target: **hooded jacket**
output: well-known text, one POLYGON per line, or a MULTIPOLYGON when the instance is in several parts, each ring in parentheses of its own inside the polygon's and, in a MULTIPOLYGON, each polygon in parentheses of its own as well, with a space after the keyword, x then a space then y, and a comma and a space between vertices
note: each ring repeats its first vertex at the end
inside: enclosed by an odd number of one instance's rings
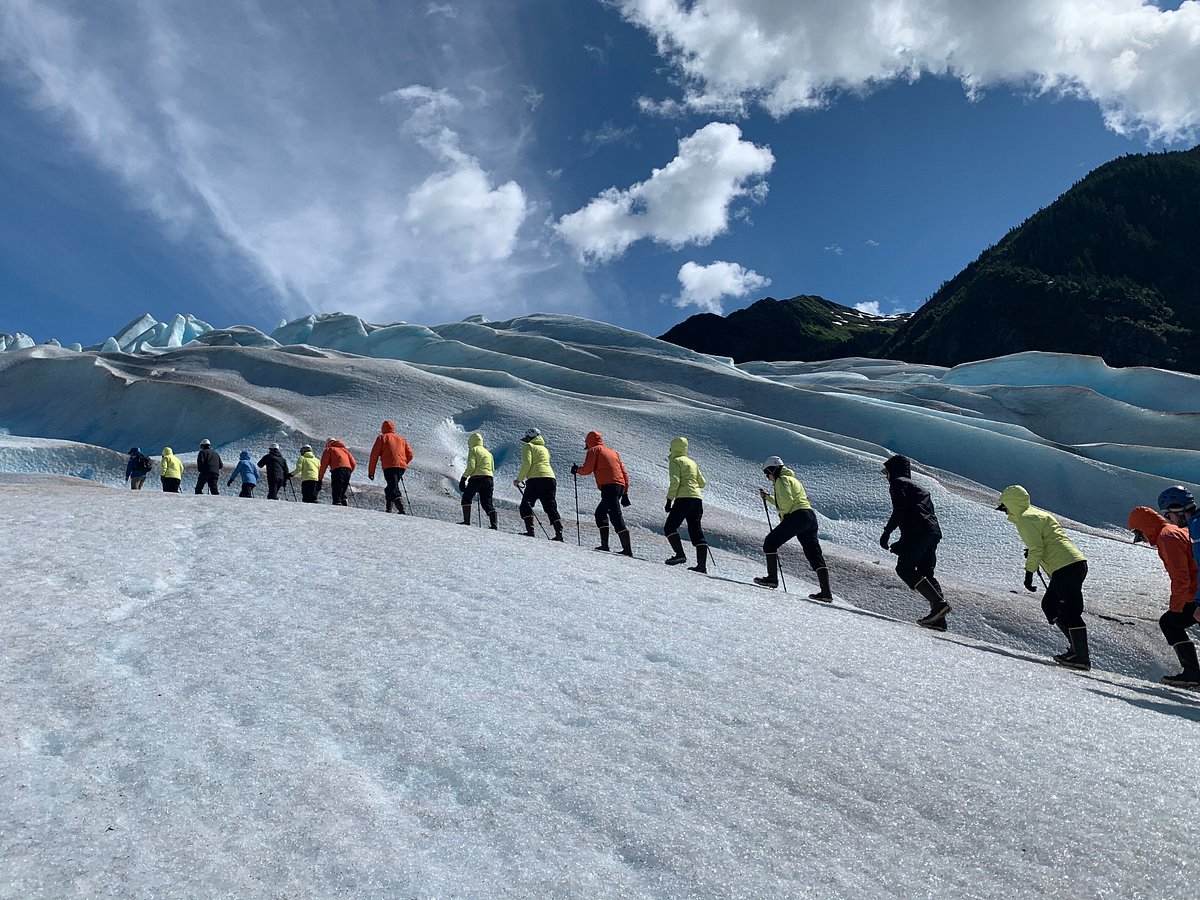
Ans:
POLYGON ((1169 576, 1171 584, 1170 606, 1171 612, 1182 612, 1186 604, 1195 600, 1198 588, 1198 567, 1192 551, 1192 539, 1187 529, 1168 523, 1159 513, 1147 507, 1137 507, 1130 514, 1127 527, 1140 531, 1151 545, 1155 546, 1169 576))
POLYGON ((1055 517, 1050 513, 1031 505, 1029 493, 1020 484, 1007 487, 1001 494, 1000 501, 1008 510, 1007 517, 1016 527, 1019 535, 1028 550, 1025 567, 1028 572, 1036 572, 1040 566, 1049 575, 1066 566, 1087 559, 1071 541, 1055 517))
POLYGON ((462 478, 470 478, 476 476, 494 476, 494 460, 492 455, 483 445, 483 439, 481 434, 477 432, 469 436, 468 443, 469 450, 466 466, 462 478))
POLYGON ((370 454, 368 474, 372 479, 375 474, 377 464, 381 462, 384 469, 391 468, 407 469, 413 458, 413 453, 409 444, 402 436, 395 432, 394 424, 390 421, 383 421, 381 428, 381 432, 375 441, 370 454))
POLYGON ((223 468, 223 463, 218 453, 210 447, 206 447, 201 449, 198 453, 196 463, 198 471, 202 474, 217 475, 223 468))
POLYGON ((127 479, 134 477, 144 478, 148 475, 150 470, 145 470, 139 471, 135 468, 138 460, 142 454, 140 448, 134 447, 128 455, 125 477, 127 479))
POLYGON ((889 490, 893 511, 884 528, 884 533, 889 534, 898 527, 902 537, 919 538, 929 535, 943 536, 930 493, 911 481, 911 462, 903 455, 896 455, 884 462, 884 467, 889 473, 889 490))
POLYGON ((782 518, 796 511, 812 509, 804 488, 791 469, 784 466, 774 484, 774 494, 766 498, 769 503, 776 506, 782 518))
POLYGON ((673 501, 677 499, 701 499, 702 495, 701 491, 706 486, 706 482, 696 463, 688 457, 688 438, 678 437, 671 442, 668 460, 669 480, 667 499, 673 501))
POLYGON ((318 480, 323 480, 325 473, 329 469, 349 468, 352 472, 356 466, 355 458, 340 440, 328 441, 320 461, 320 469, 318 480))
POLYGON ((522 460, 517 480, 522 481, 532 478, 549 478, 554 479, 555 475, 550 464, 550 453, 544 444, 543 438, 539 435, 529 442, 522 442, 521 453, 522 460))
POLYGON ((183 463, 174 455, 171 447, 164 447, 162 451, 162 455, 160 467, 160 478, 166 478, 181 479, 183 472, 183 463))
POLYGON ((320 481, 323 474, 319 474, 320 470, 320 463, 311 450, 303 452, 298 458, 296 467, 290 474, 293 476, 300 476, 302 482, 307 481, 320 481))
POLYGON ((621 484, 628 494, 629 482, 628 475, 618 452, 604 444, 601 433, 593 431, 586 434, 585 443, 587 450, 584 463, 576 472, 581 476, 594 475, 595 481, 598 487, 614 484, 621 484))
POLYGON ((233 472, 227 482, 230 484, 240 476, 244 484, 256 485, 258 481, 258 473, 257 468, 251 460, 250 454, 248 450, 243 450, 240 454, 238 462, 233 472))
POLYGON ((289 475, 289 465, 279 449, 273 448, 257 462, 258 468, 265 469, 268 479, 277 482, 284 482, 289 475))

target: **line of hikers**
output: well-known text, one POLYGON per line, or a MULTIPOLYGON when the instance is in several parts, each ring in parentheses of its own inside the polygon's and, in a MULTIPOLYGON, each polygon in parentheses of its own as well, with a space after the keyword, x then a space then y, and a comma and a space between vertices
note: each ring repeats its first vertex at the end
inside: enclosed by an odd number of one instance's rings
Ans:
MULTIPOLYGON (((1067 651, 1053 656, 1056 664, 1085 671, 1091 667, 1082 591, 1088 562, 1053 515, 1032 505, 1026 488, 1013 484, 1002 491, 996 509, 1008 515, 1025 547, 1024 588, 1035 593, 1034 576, 1045 572, 1042 611, 1069 641, 1067 651)), ((1171 685, 1200 688, 1200 662, 1186 629, 1197 623, 1200 597, 1200 512, 1191 493, 1181 486, 1172 486, 1159 494, 1159 513, 1148 507, 1134 508, 1127 521, 1136 543, 1144 541, 1156 547, 1171 580, 1170 608, 1159 620, 1161 631, 1181 662, 1181 673, 1161 679, 1171 685)), ((921 627, 944 632, 951 608, 935 575, 937 546, 943 536, 930 493, 912 481, 910 459, 894 454, 880 470, 887 479, 892 508, 878 544, 897 556, 895 570, 904 583, 927 601, 930 612, 916 621, 921 627)), ((810 600, 832 602, 829 572, 818 537, 818 520, 802 483, 779 456, 766 459, 762 470, 772 490, 759 489, 770 530, 763 543, 767 573, 753 582, 767 588, 779 587, 779 549, 795 537, 819 582, 810 600), (777 510, 779 523, 772 525, 768 504, 777 510)), ((261 469, 266 472, 269 499, 276 499, 289 478, 301 478, 303 502, 316 503, 327 470, 331 475, 333 505, 344 505, 356 459, 341 441, 330 438, 319 461, 306 443, 294 469, 290 469, 277 444, 255 465, 246 449, 226 484, 242 479, 241 497, 251 497, 261 469)), ((685 524, 697 557, 691 571, 706 574, 709 550, 702 528, 704 475, 688 454, 688 438, 676 437, 670 446, 663 532, 674 554, 664 562, 673 566, 688 562, 678 529, 685 524)), ((631 505, 629 475, 617 451, 605 445, 599 431, 586 434, 584 462, 570 466, 572 475, 593 476, 601 497, 593 515, 601 538, 596 551, 610 551, 610 532, 616 533, 621 555, 634 556, 622 509, 631 505)), ((554 531, 553 541, 564 541, 551 455, 538 428, 529 428, 521 439, 521 464, 513 484, 521 493, 520 513, 528 537, 536 537, 534 505, 540 503, 554 531)), ((493 531, 499 527, 494 502, 494 460, 478 431, 469 436, 467 463, 459 481, 463 525, 471 525, 471 508, 477 500, 493 531)), ((374 480, 378 462, 383 464, 386 512, 405 513, 403 477, 414 456, 410 444, 385 420, 370 453, 368 478, 374 480)), ((222 461, 207 439, 200 444, 195 493, 216 493, 222 461)), ((179 492, 184 465, 165 447, 159 468, 164 492, 179 492)), ((138 491, 154 464, 136 448, 131 448, 125 478, 138 491)))

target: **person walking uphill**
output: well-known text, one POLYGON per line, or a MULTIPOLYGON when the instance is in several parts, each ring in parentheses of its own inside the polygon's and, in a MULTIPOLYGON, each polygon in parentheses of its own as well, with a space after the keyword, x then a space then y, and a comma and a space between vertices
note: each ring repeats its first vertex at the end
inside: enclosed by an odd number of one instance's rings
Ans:
POLYGON ((218 482, 220 473, 223 468, 223 463, 218 453, 212 449, 211 442, 206 439, 201 441, 200 448, 196 461, 198 473, 195 489, 195 494, 202 494, 205 486, 207 486, 211 495, 218 495, 218 482))
POLYGON ((828 570, 818 538, 818 524, 805 490, 793 471, 785 466, 779 456, 772 456, 764 462, 763 471, 773 486, 773 492, 769 494, 760 488, 760 497, 778 509, 780 522, 767 536, 763 545, 768 571, 765 577, 754 579, 755 583, 765 587, 774 588, 778 586, 778 549, 793 537, 797 538, 811 567, 818 577, 820 590, 809 595, 809 599, 832 602, 828 570))
POLYGON ((1162 684, 1193 688, 1200 687, 1200 666, 1195 645, 1189 638, 1186 629, 1197 623, 1195 616, 1197 607, 1198 567, 1193 552, 1191 536, 1185 528, 1170 523, 1149 507, 1139 507, 1130 512, 1128 527, 1133 531, 1135 543, 1145 541, 1156 548, 1170 578, 1171 588, 1169 608, 1159 619, 1160 628, 1168 643, 1176 653, 1182 668, 1182 673, 1162 677, 1162 684))
POLYGON ((131 490, 142 490, 146 477, 153 469, 153 462, 149 457, 143 454, 138 447, 132 447, 129 452, 125 475, 125 480, 129 482, 131 490))
POLYGON ((289 473, 290 477, 300 476, 302 503, 317 503, 321 484, 321 468, 320 463, 313 453, 311 446, 306 444, 301 447, 301 450, 295 469, 289 473))
POLYGON ((687 437, 677 437, 671 442, 668 460, 669 482, 664 510, 669 514, 662 530, 675 554, 664 562, 668 565, 679 565, 687 562, 678 530, 681 523, 686 522, 690 541, 696 550, 697 564, 688 570, 707 574, 708 548, 701 524, 703 513, 702 489, 706 486, 706 482, 696 463, 688 457, 689 444, 687 437))
POLYGON ((331 481, 332 505, 348 506, 346 498, 352 472, 356 466, 355 458, 340 440, 328 439, 321 460, 318 481, 323 480, 326 470, 331 470, 331 481))
POLYGON ((381 462, 386 483, 385 492, 386 507, 385 512, 392 512, 394 507, 397 513, 406 515, 400 482, 413 457, 413 452, 407 441, 395 431, 394 424, 390 421, 384 421, 381 426, 381 432, 375 441, 370 454, 368 476, 370 480, 374 480, 377 464, 381 462))
POLYGON ((180 493, 183 470, 183 463, 174 455, 171 447, 163 447, 160 468, 160 478, 163 492, 180 493))
POLYGON ((618 452, 604 444, 601 433, 592 430, 585 437, 586 456, 582 466, 572 464, 571 471, 573 475, 593 476, 602 496, 594 514, 600 535, 600 545, 595 549, 608 552, 610 521, 621 545, 621 555, 632 557, 631 540, 620 507, 630 505, 628 475, 618 452))
POLYGON ((461 507, 463 519, 461 524, 470 526, 471 522, 471 509, 474 499, 478 496, 481 508, 488 516, 491 530, 498 530, 498 516, 493 504, 494 488, 494 462, 492 454, 485 448, 482 435, 476 431, 468 439, 468 455, 466 467, 459 481, 459 488, 462 495, 461 507))
POLYGON ((272 443, 269 448, 268 453, 259 460, 257 464, 258 468, 265 470, 267 479, 268 491, 267 500, 277 500, 281 491, 290 477, 289 466, 286 459, 282 454, 278 444, 272 443))
POLYGON ((239 498, 252 498, 254 490, 258 480, 258 469, 252 461, 249 449, 240 452, 239 461, 227 482, 227 486, 231 486, 234 480, 240 477, 242 482, 239 498))
POLYGON ((934 573, 936 565, 936 550, 942 534, 932 499, 928 492, 911 481, 911 463, 903 455, 894 455, 885 462, 882 470, 888 479, 892 510, 879 541, 881 547, 897 555, 896 572, 909 588, 918 592, 929 603, 930 613, 916 621, 919 626, 941 631, 946 629, 945 617, 952 607, 945 599, 934 573), (898 528, 901 539, 889 546, 890 536, 898 528))
POLYGON ((554 541, 563 541, 563 529, 556 501, 556 478, 550 463, 550 454, 538 429, 530 427, 522 438, 522 459, 519 474, 512 484, 523 491, 519 511, 526 528, 524 535, 535 537, 534 526, 533 503, 540 502, 555 531, 554 541))
POLYGON ((997 510, 1005 512, 1010 522, 1014 524, 1026 548, 1024 587, 1031 592, 1037 592, 1032 579, 1039 568, 1044 569, 1050 580, 1042 600, 1042 609, 1049 623, 1057 626, 1069 642, 1069 650, 1052 658, 1060 665, 1085 671, 1090 669, 1087 629, 1082 617, 1083 605, 1082 586, 1088 571, 1086 558, 1070 540, 1056 518, 1052 514, 1031 505, 1029 493, 1021 485, 1011 485, 1001 493, 997 510))

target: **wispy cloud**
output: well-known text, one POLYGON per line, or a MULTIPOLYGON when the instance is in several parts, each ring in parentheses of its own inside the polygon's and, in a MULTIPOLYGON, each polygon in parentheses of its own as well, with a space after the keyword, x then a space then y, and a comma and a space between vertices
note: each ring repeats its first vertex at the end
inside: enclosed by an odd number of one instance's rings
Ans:
POLYGON ((73 134, 78 149, 125 185, 130 203, 153 213, 171 237, 206 254, 210 265, 243 273, 249 266, 282 314, 338 309, 370 316, 431 320, 468 312, 519 314, 531 296, 541 308, 585 309, 590 295, 574 263, 562 253, 554 254, 526 224, 532 207, 527 180, 544 176, 520 168, 528 111, 518 83, 505 83, 504 51, 482 0, 474 15, 450 16, 467 4, 387 5, 344 18, 332 6, 296 5, 267 17, 252 0, 225 4, 219 17, 202 5, 130 2, 117 14, 102 5, 79 5, 72 14, 34 0, 6 0, 0 19, 0 67, 26 89, 32 102, 73 134), (402 71, 405 77, 384 104, 376 87, 402 71), (353 39, 331 44, 324 36, 354 27, 353 39), (452 41, 453 54, 431 50, 452 41))
POLYGON ((824 250, 838 256, 844 255, 844 249, 840 244, 835 243, 824 246, 824 250))
POLYGON ((579 210, 560 218, 556 228, 582 261, 590 263, 606 262, 620 257, 632 243, 645 238, 676 248, 689 244, 705 245, 728 228, 731 203, 741 197, 765 196, 757 187, 776 161, 770 149, 743 140, 740 128, 732 124, 713 122, 679 141, 677 156, 661 168, 655 169, 649 178, 626 189, 609 188, 579 210))
POLYGON ((600 128, 588 131, 583 134, 581 141, 584 145, 586 154, 591 155, 603 146, 613 144, 631 144, 636 134, 636 128, 632 126, 618 127, 609 119, 600 128))
POLYGON ((977 0, 815 0, 805 3, 752 0, 613 0, 626 18, 649 32, 685 82, 680 102, 694 111, 713 116, 756 104, 776 116, 827 105, 840 93, 859 93, 895 81, 913 81, 926 74, 957 78, 972 98, 991 86, 1008 85, 1035 93, 1080 98, 1097 104, 1109 129, 1121 134, 1143 133, 1150 141, 1188 141, 1200 131, 1200 5, 1192 0, 1172 5, 1138 0, 1016 0, 1006 3, 982 3, 977 0))
POLYGON ((447 3, 434 3, 430 2, 425 8, 425 14, 428 16, 440 16, 453 19, 458 17, 458 11, 456 7, 447 3))
POLYGON ((728 297, 742 298, 754 291, 770 285, 771 280, 736 263, 717 261, 705 266, 689 261, 680 268, 678 275, 682 293, 673 302, 676 307, 683 308, 694 306, 703 312, 721 314, 723 310, 723 300, 728 297))
POLYGON ((872 239, 868 239, 863 243, 867 246, 872 247, 879 247, 881 242, 872 239))
POLYGON ((523 99, 525 104, 531 112, 535 112, 544 100, 544 93, 529 85, 521 85, 523 99))

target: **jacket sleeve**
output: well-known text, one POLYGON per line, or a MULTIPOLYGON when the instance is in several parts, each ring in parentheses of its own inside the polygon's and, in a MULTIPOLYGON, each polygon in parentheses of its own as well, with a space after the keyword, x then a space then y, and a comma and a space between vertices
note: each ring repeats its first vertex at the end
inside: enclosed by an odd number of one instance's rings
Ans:
POLYGON ((1190 540, 1160 540, 1158 550, 1171 581, 1170 610, 1174 612, 1182 612, 1185 605, 1195 599, 1196 577, 1196 563, 1191 551, 1190 540))
POLYGON ((219 471, 223 470, 224 467, 220 455, 214 451, 214 454, 216 458, 218 470, 219 471))
POLYGON ((469 450, 466 468, 463 474, 464 478, 472 477, 477 474, 481 474, 481 455, 478 447, 471 447, 469 450))
POLYGON ((889 489, 893 510, 884 528, 884 532, 891 532, 898 528, 912 505, 912 497, 904 490, 904 486, 896 482, 889 483, 889 489))
POLYGON ((667 500, 675 501, 679 487, 679 471, 680 465, 677 458, 673 457, 669 460, 669 482, 667 494, 667 500))
POLYGON ((583 465, 579 467, 577 474, 583 476, 591 475, 595 472, 595 467, 599 451, 597 447, 592 447, 587 450, 583 465))
POLYGON ((777 479, 775 483, 773 491, 767 494, 765 498, 768 503, 778 509, 780 505, 778 498, 778 493, 780 489, 780 480, 777 479))
POLYGON ((616 455, 621 478, 624 486, 626 496, 629 496, 630 482, 628 472, 618 452, 616 455))
POLYGON ((521 481, 525 480, 531 466, 532 458, 532 447, 527 443, 522 443, 521 452, 521 465, 516 480, 521 481))
POLYGON ((130 456, 127 461, 125 473, 125 477, 126 479, 130 478, 133 472, 133 467, 136 457, 130 456))
POLYGON ((414 454, 410 444, 405 440, 403 443, 403 451, 405 463, 405 468, 409 467, 414 457, 414 454))
POLYGON ((698 465, 695 465, 695 474, 697 487, 701 489, 705 488, 707 483, 698 465))
POLYGON ((353 472, 356 468, 356 462, 355 458, 351 452, 349 450, 345 451, 349 461, 349 467, 353 472))
POLYGON ((320 462, 320 466, 318 480, 323 481, 324 477, 329 466, 330 458, 330 454, 327 448, 323 453, 320 462))
POLYGON ((382 434, 376 438, 370 453, 368 471, 369 477, 373 478, 376 470, 377 464, 381 456, 382 448, 382 434))
POLYGON ((1019 518, 1017 526, 1019 534, 1025 544, 1028 551, 1025 563, 1026 571, 1032 573, 1038 571, 1042 563, 1045 550, 1045 543, 1040 521, 1028 519, 1027 515, 1019 518))
POLYGON ((268 454, 260 459, 257 464, 257 468, 265 468, 271 455, 268 454))

